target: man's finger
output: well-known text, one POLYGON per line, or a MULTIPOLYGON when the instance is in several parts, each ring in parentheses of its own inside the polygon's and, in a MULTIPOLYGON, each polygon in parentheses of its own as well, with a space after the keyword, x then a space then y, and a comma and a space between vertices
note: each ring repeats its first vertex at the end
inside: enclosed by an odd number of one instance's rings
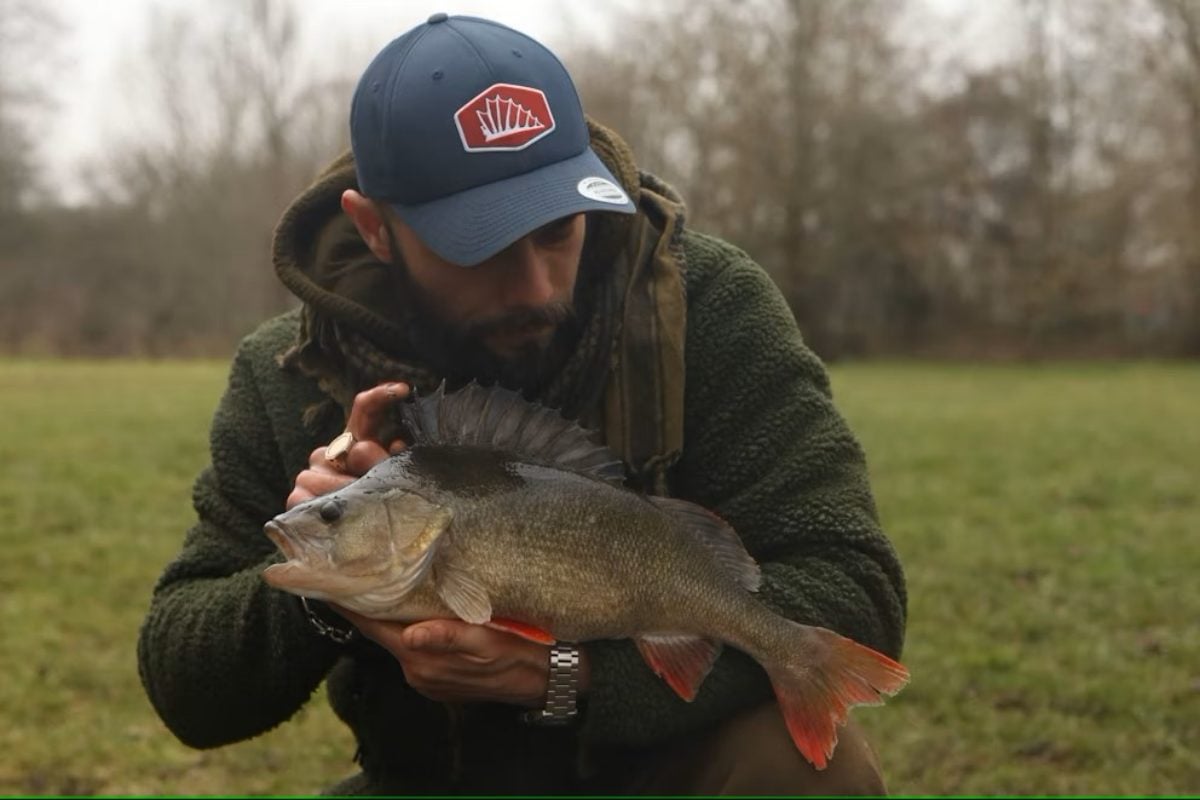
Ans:
POLYGON ((309 469, 297 476, 296 488, 309 492, 312 496, 321 496, 339 490, 353 481, 353 476, 330 470, 309 469))
POLYGON ((296 506, 313 498, 313 494, 307 490, 297 487, 290 493, 285 502, 285 509, 289 510, 296 506))
POLYGON ((407 383, 399 382, 381 384, 356 395, 345 429, 350 431, 358 441, 372 440, 377 441, 379 428, 386 419, 386 415, 390 407, 406 398, 411 390, 407 383))
POLYGON ((477 627, 461 622, 442 620, 432 620, 411 625, 406 628, 402 637, 402 644, 408 649, 431 653, 445 653, 471 650, 473 643, 469 634, 472 628, 477 627))
POLYGON ((389 457, 389 453, 378 442, 371 440, 357 441, 346 454, 344 472, 350 475, 359 476, 364 474, 379 462, 389 457))
POLYGON ((296 483, 285 503, 285 508, 290 509, 315 497, 324 495, 337 490, 353 481, 354 477, 328 469, 311 468, 299 474, 296 483))

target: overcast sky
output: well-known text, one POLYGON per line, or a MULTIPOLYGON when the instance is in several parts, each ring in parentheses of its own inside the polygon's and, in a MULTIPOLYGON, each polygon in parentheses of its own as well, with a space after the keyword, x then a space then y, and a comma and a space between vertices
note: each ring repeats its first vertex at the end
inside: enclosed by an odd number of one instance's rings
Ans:
MULTIPOLYGON (((150 8, 197 8, 194 0, 46 0, 49 6, 56 9, 66 26, 62 53, 72 80, 56 82, 55 108, 40 145, 58 187, 70 185, 70 175, 84 159, 98 157, 118 122, 113 112, 130 99, 121 97, 119 89, 122 65, 144 45, 150 8)), ((297 0, 305 35, 312 44, 311 52, 327 59, 337 58, 342 49, 329 46, 329 42, 353 42, 352 58, 369 57, 402 32, 439 11, 487 17, 507 24, 553 46, 561 42, 569 20, 593 29, 611 17, 611 10, 628 4, 627 0, 604 0, 600 3, 566 0, 297 0)), ((366 66, 349 64, 352 73, 366 66)))
MULTIPOLYGON (((84 160, 100 157, 119 124, 122 106, 138 99, 121 96, 121 69, 143 46, 151 7, 166 9, 197 8, 195 0, 45 0, 66 23, 62 53, 70 80, 54 81, 56 109, 43 129, 41 149, 55 183, 69 198, 73 195, 71 178, 84 160)), ((297 0, 303 27, 316 59, 328 59, 327 68, 356 73, 367 64, 337 64, 331 60, 344 56, 356 61, 368 58, 394 37, 438 11, 492 18, 525 32, 555 48, 560 47, 572 26, 590 33, 604 32, 616 9, 638 5, 645 0, 297 0), (354 45, 339 48, 338 42, 354 45)), ((987 16, 973 0, 926 0, 943 15, 946 35, 940 41, 972 42, 978 47, 980 37, 987 38, 987 16)))

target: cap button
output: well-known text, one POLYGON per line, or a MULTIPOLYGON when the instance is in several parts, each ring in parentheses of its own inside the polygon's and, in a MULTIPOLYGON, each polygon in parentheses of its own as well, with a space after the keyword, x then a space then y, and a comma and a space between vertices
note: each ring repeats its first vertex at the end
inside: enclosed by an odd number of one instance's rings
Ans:
POLYGON ((427 20, 428 24, 435 24, 445 22, 448 18, 448 14, 443 12, 439 12, 431 15, 427 20))

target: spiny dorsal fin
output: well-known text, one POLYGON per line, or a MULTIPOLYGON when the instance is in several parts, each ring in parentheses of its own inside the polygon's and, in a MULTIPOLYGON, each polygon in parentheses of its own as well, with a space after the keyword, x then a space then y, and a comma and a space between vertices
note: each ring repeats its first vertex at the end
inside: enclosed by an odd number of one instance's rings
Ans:
POLYGON ((590 432, 552 409, 527 401, 517 393, 500 387, 485 388, 474 382, 455 392, 446 393, 444 381, 432 395, 415 397, 413 401, 400 407, 414 445, 471 445, 507 451, 522 459, 569 469, 619 485, 625 480, 624 464, 611 450, 592 441, 590 432))
POLYGON ((743 587, 752 592, 757 592, 761 584, 761 573, 758 564, 748 553, 734 529, 713 513, 696 504, 679 499, 650 496, 649 500, 678 521, 683 529, 694 535, 697 540, 703 543, 714 557, 743 587))

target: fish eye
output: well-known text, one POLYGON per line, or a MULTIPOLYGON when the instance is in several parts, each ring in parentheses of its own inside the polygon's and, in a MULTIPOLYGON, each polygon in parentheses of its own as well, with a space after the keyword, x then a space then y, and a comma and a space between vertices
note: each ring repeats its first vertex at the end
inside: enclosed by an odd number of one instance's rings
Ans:
POLYGON ((342 516, 343 510, 343 504, 336 500, 328 500, 320 506, 319 513, 322 520, 328 523, 336 522, 342 516))

